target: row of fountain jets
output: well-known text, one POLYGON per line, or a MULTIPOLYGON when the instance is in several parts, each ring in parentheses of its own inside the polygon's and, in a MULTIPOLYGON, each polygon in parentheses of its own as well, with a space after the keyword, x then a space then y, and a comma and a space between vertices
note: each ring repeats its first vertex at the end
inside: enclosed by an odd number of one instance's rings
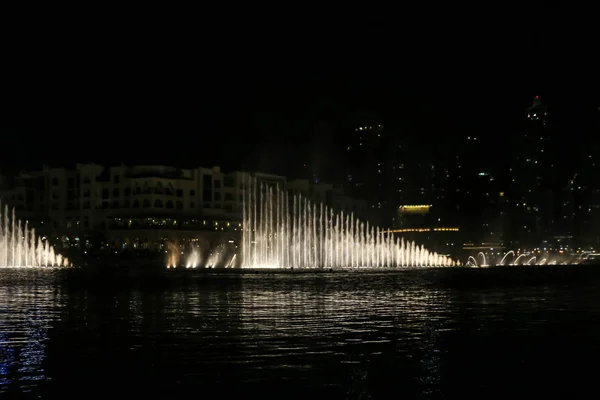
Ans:
MULTIPOLYGON (((389 232, 359 220, 353 213, 337 213, 322 203, 315 203, 300 195, 292 195, 276 186, 258 182, 255 178, 246 181, 243 193, 243 227, 241 260, 237 260, 237 254, 228 255, 224 246, 214 248, 203 267, 211 268, 222 266, 229 268, 240 266, 244 268, 372 268, 395 267, 442 267, 459 266, 458 262, 446 256, 429 251, 422 246, 398 238, 389 232)), ((71 267, 69 260, 56 252, 47 240, 35 234, 35 230, 15 217, 15 210, 0 206, 0 267, 71 267)), ((199 249, 193 249, 188 255, 183 255, 178 247, 169 242, 167 254, 167 268, 174 268, 182 264, 187 268, 196 268, 203 265, 199 249)), ((548 260, 542 259, 538 263, 536 257, 522 254, 515 258, 515 251, 508 251, 497 265, 503 265, 510 254, 514 259, 509 265, 543 265, 548 260)), ((480 267, 488 266, 485 255, 481 251, 476 257, 470 256, 465 266, 480 267), (482 265, 476 260, 481 257, 482 265)))
MULTIPOLYGON (((526 265, 551 265, 556 264, 556 261, 552 261, 548 262, 547 258, 543 258, 538 261, 536 256, 532 256, 531 253, 524 253, 517 256, 513 250, 509 250, 511 251, 506 252, 499 263, 493 264, 496 266, 502 266, 509 265, 507 266, 526 265), (508 256, 512 256, 512 261, 507 264, 505 264, 508 256)), ((477 257, 469 256, 467 261, 466 266, 471 267, 489 267, 485 254, 482 252, 477 253, 477 257), (477 262, 481 258, 481 264, 477 262)))
MULTIPOLYGON (((370 268, 397 267, 449 267, 460 265, 448 256, 435 253, 414 242, 395 237, 392 233, 360 220, 352 213, 337 212, 322 203, 316 203, 301 195, 291 195, 277 186, 259 182, 255 178, 244 181, 242 216, 242 241, 240 267, 245 268, 370 268)), ((199 267, 199 254, 193 251, 184 263, 187 268, 199 267)), ((179 250, 170 251, 166 267, 178 266, 179 250)), ((234 256, 226 266, 233 266, 237 264, 234 256)), ((209 259, 207 267, 214 266, 209 259)))
MULTIPOLYGON (((183 260, 185 268, 199 268, 202 264, 201 252, 199 248, 193 248, 186 256, 182 257, 184 254, 176 244, 169 242, 167 246, 167 268, 177 268, 183 260)), ((212 251, 207 258, 206 264, 204 264, 204 268, 214 268, 222 265, 226 268, 233 268, 236 264, 236 254, 230 257, 226 263, 226 254, 224 246, 221 245, 212 251)))
POLYGON ((15 212, 14 207, 11 211, 5 204, 4 209, 0 203, 0 267, 7 267, 11 268, 20 267, 70 267, 71 264, 67 258, 55 252, 53 246, 46 240, 35 234, 35 228, 29 228, 27 220, 24 224, 20 220, 15 217, 15 212))

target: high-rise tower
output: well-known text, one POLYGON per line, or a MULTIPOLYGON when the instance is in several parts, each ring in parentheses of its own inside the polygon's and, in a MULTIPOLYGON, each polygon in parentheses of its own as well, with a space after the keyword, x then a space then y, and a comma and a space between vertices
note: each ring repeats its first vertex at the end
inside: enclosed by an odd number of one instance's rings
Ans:
POLYGON ((556 173, 557 167, 548 108, 541 100, 539 96, 535 96, 532 105, 526 109, 526 119, 523 130, 513 144, 514 160, 510 167, 511 177, 511 188, 510 193, 512 230, 511 239, 520 246, 539 246, 553 234, 555 215, 556 173))
POLYGON ((396 148, 382 121, 374 113, 363 113, 358 116, 349 135, 346 151, 347 179, 347 187, 351 195, 367 200, 372 220, 383 226, 390 226, 393 214, 388 211, 397 208, 396 200, 397 194, 396 186, 393 181, 396 164, 396 148))
POLYGON ((533 100, 532 106, 527 108, 527 116, 528 120, 540 126, 544 127, 548 125, 548 109, 546 105, 544 105, 538 95, 536 95, 533 100))

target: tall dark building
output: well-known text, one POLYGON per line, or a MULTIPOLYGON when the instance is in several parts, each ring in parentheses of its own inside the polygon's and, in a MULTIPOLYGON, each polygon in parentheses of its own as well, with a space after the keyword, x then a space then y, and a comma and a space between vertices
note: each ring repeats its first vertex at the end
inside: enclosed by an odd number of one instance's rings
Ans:
POLYGON ((500 188, 496 173, 485 159, 489 154, 489 148, 481 138, 475 135, 468 135, 460 144, 460 149, 455 157, 455 161, 448 173, 449 183, 445 192, 446 214, 458 216, 458 223, 461 229, 461 236, 465 242, 476 243, 496 243, 503 242, 504 238, 505 225, 501 220, 501 212, 500 205, 504 199, 504 194, 500 188))
POLYGON ((586 249, 600 247, 600 182, 597 178, 600 174, 600 145, 598 137, 600 136, 600 107, 595 111, 595 119, 592 118, 585 142, 585 146, 581 146, 581 151, 577 154, 578 158, 576 161, 577 171, 563 192, 562 205, 563 209, 563 224, 569 227, 573 240, 576 245, 586 249))
POLYGON ((542 103, 538 95, 534 97, 533 103, 531 107, 527 108, 527 119, 532 122, 540 126, 545 127, 548 125, 548 110, 547 106, 542 103))
POLYGON ((350 134, 346 149, 347 185, 349 192, 352 196, 366 200, 371 210, 372 221, 382 226, 390 226, 392 222, 393 212, 398 205, 397 201, 398 191, 395 177, 396 173, 401 166, 397 165, 397 152, 399 148, 395 142, 395 138, 389 135, 380 119, 374 113, 363 113, 358 116, 350 134))
POLYGON ((519 247, 538 246, 555 234, 555 198, 560 191, 561 186, 556 173, 558 169, 555 144, 547 106, 540 100, 539 96, 535 96, 532 106, 526 109, 526 119, 521 133, 512 145, 514 161, 510 168, 510 201, 511 205, 510 214, 512 223, 509 238, 519 247))

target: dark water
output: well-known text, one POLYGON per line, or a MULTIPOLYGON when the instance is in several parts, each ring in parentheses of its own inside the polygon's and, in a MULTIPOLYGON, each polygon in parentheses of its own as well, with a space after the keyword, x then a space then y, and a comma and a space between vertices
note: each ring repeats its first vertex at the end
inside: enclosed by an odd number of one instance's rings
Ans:
POLYGON ((591 267, 504 268, 500 269, 448 269, 383 273, 336 273, 332 274, 159 276, 131 278, 113 275, 91 276, 75 271, 0 270, 0 398, 89 398, 143 396, 174 398, 225 398, 230 395, 261 398, 406 398, 504 398, 508 396, 543 398, 573 398, 595 393, 600 349, 600 269, 591 267))

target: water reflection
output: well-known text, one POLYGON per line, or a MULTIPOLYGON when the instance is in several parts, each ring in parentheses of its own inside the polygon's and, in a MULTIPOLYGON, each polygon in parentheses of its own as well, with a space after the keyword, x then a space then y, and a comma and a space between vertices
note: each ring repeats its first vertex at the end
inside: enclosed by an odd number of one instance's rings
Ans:
POLYGON ((55 287, 56 271, 34 270, 14 270, 6 269, 0 271, 0 339, 0 393, 25 393, 47 381, 49 377, 46 373, 44 364, 45 358, 45 350, 48 340, 48 333, 53 322, 57 319, 60 306, 64 301, 61 290, 55 287))
POLYGON ((580 281, 561 273, 537 286, 530 280, 535 271, 521 270, 513 272, 518 279, 506 281, 491 271, 406 271, 401 273, 202 276, 192 279, 80 280, 46 271, 28 271, 0 276, 0 393, 31 391, 54 398, 72 390, 74 382, 84 389, 81 396, 155 396, 157 385, 168 389, 171 398, 192 393, 218 393, 222 396, 260 394, 262 399, 316 395, 329 398, 453 398, 484 398, 499 394, 514 395, 512 387, 527 392, 552 394, 560 383, 574 391, 572 382, 593 381, 593 371, 583 365, 600 357, 597 329, 600 319, 600 272, 590 272, 580 281), (499 382, 514 382, 503 391, 499 382))
POLYGON ((424 378, 407 384, 420 386, 421 393, 434 393, 440 382, 438 332, 450 317, 450 299, 447 290, 426 288, 385 274, 380 276, 372 275, 364 280, 338 275, 291 279, 273 279, 267 284, 251 276, 244 280, 241 317, 244 332, 250 340, 260 341, 259 351, 251 347, 255 380, 268 376, 277 379, 293 379, 297 381, 306 375, 305 370, 310 368, 312 380, 305 384, 312 386, 337 388, 355 394, 375 393, 385 377, 401 382, 416 375, 424 378), (403 369, 411 370, 410 376, 388 376, 392 371, 396 374, 403 369), (319 364, 314 363, 315 358, 320 360, 319 364))

